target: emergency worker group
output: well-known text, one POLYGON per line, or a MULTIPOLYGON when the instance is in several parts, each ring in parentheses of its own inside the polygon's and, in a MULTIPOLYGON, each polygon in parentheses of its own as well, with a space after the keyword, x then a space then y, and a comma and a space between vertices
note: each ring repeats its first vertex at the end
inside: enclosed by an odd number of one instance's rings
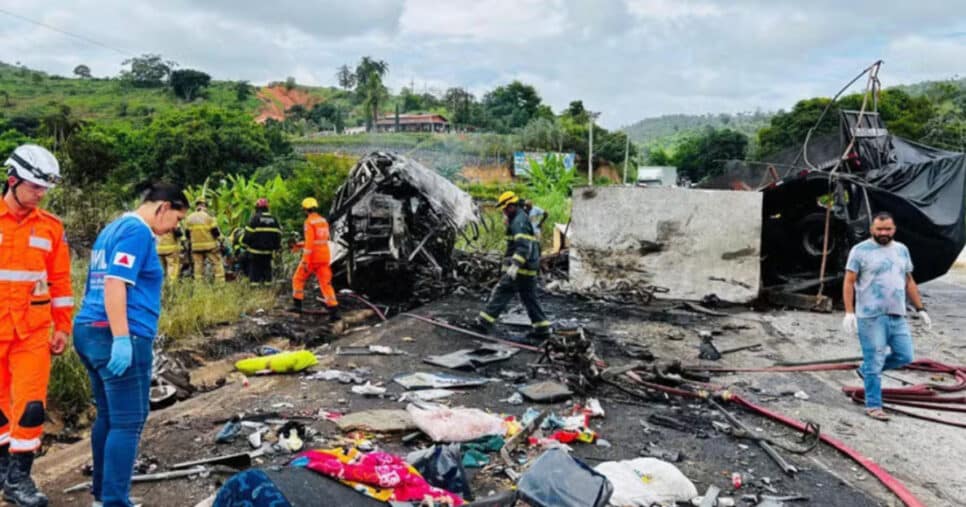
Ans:
MULTIPOLYGON (((18 147, 3 160, 6 177, 0 208, 0 487, 5 501, 17 506, 44 507, 49 503, 32 478, 33 461, 41 443, 52 357, 64 353, 73 333, 73 346, 90 378, 97 414, 91 433, 93 507, 132 507, 131 480, 142 430, 148 415, 155 338, 158 332, 163 285, 176 283, 189 268, 194 279, 204 280, 208 271, 214 284, 226 282, 225 261, 257 286, 273 283, 273 259, 282 247, 282 230, 266 198, 257 199, 249 223, 224 237, 203 196, 192 203, 178 184, 158 182, 141 186, 138 206, 107 225, 93 242, 80 310, 75 313, 69 249, 62 220, 39 207, 47 192, 61 181, 60 166, 54 155, 41 146, 28 144, 18 147)), ((475 322, 480 331, 489 333, 514 296, 518 295, 532 322, 531 338, 546 339, 551 335, 551 326, 536 296, 540 254, 539 230, 547 215, 512 192, 505 192, 497 204, 505 216, 507 240, 503 275, 475 322)), ((339 303, 332 282, 329 224, 314 196, 300 201, 304 219, 299 263, 292 277, 292 312, 303 314, 307 282, 315 276, 328 319, 340 320, 339 303)))
MULTIPOLYGON (((25 144, 2 156, 6 178, 0 203, 0 488, 6 503, 28 507, 46 507, 49 501, 32 478, 33 461, 41 445, 52 357, 64 353, 73 333, 73 345, 90 378, 97 415, 91 431, 93 507, 133 507, 129 491, 141 433, 148 414, 153 361, 153 342, 157 334, 163 284, 176 283, 185 269, 184 254, 190 254, 191 277, 201 280, 209 270, 214 284, 225 282, 225 253, 229 254, 254 286, 271 284, 273 276, 273 259, 282 247, 282 231, 265 198, 257 199, 252 217, 242 230, 234 231, 230 248, 226 248, 217 221, 202 197, 191 203, 181 187, 171 183, 151 183, 140 189, 140 205, 107 225, 94 241, 80 310, 74 314, 70 254, 63 223, 57 216, 39 207, 43 199, 62 179, 58 159, 40 145, 25 144)), ((315 276, 330 320, 339 320, 338 303, 332 281, 329 226, 315 198, 307 197, 300 203, 305 216, 300 262, 292 280, 292 311, 302 313, 307 281, 315 276)))

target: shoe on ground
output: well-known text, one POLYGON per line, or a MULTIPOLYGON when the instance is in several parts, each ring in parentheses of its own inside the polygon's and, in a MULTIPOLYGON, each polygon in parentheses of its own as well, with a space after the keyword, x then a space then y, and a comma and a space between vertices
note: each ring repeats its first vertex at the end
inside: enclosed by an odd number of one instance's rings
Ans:
POLYGON ((485 334, 487 335, 492 334, 494 327, 490 322, 488 322, 480 317, 477 317, 470 326, 471 330, 481 334, 485 334))
POLYGON ((3 497, 7 502, 20 507, 48 507, 48 498, 36 486, 30 475, 34 457, 33 453, 11 453, 8 473, 3 485, 3 497))
POLYGON ((891 416, 888 415, 883 409, 879 408, 880 409, 868 409, 865 411, 865 415, 871 418, 881 421, 885 422, 891 420, 891 416))

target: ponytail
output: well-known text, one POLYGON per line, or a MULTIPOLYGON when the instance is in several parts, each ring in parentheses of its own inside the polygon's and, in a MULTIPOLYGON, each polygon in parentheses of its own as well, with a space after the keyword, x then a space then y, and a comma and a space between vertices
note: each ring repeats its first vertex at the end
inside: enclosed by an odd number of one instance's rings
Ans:
POLYGON ((169 202, 173 210, 185 210, 189 207, 187 198, 181 186, 176 184, 164 182, 151 182, 142 184, 137 187, 142 203, 151 202, 169 202))

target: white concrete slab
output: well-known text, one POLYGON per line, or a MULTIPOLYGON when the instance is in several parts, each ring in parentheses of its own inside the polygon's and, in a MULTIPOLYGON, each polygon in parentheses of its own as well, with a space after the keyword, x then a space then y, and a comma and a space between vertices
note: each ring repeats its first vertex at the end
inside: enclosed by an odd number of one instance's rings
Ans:
POLYGON ((676 188, 609 187, 582 187, 574 189, 570 245, 570 279, 577 289, 606 288, 628 282, 634 285, 654 285, 668 288, 670 292, 662 296, 675 299, 698 300, 709 294, 716 294, 722 301, 747 302, 756 298, 759 293, 761 220, 762 197, 760 193, 676 188))

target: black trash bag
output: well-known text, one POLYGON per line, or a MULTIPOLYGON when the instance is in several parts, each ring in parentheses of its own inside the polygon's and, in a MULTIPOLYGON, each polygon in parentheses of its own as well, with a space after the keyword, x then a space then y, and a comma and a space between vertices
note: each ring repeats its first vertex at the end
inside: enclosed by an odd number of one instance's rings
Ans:
POLYGON ((564 451, 557 449, 551 449, 539 457, 520 479, 517 486, 521 498, 534 507, 603 507, 607 505, 613 493, 613 487, 607 478, 580 461, 573 458, 564 451))
POLYGON ((469 501, 474 499, 466 472, 462 464, 462 457, 459 444, 449 444, 447 445, 435 445, 424 452, 414 453, 415 459, 407 460, 423 477, 431 485, 459 495, 469 501))

